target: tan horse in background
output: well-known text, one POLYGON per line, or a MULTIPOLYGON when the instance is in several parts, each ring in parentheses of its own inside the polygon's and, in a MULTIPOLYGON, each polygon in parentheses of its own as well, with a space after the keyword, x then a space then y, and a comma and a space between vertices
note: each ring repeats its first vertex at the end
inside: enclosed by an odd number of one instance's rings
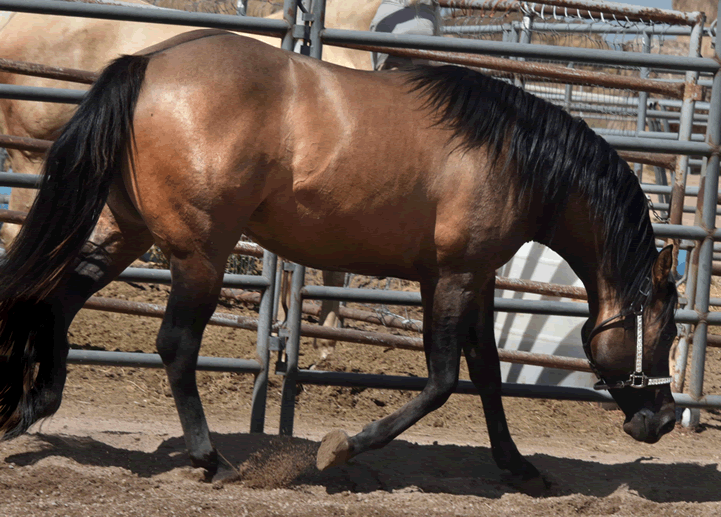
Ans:
MULTIPOLYGON (((60 16, 50 16, 27 13, 16 13, 10 17, 0 31, 0 57, 15 60, 97 72, 119 55, 133 53, 193 29, 188 27, 60 16)), ((5 134, 39 139, 52 140, 74 112, 75 105, 21 101, 9 99, 0 99, 0 131, 5 134)), ((381 0, 328 0, 326 22, 328 26, 366 31, 381 0)), ((371 64, 369 52, 326 46, 323 53, 324 60, 350 68, 370 69, 371 64)), ((0 82, 13 85, 55 88, 84 89, 89 87, 76 83, 0 72, 0 82)), ((44 153, 9 149, 9 163, 15 173, 39 174, 44 153)), ((34 198, 34 190, 13 188, 9 209, 28 212, 34 198)), ((0 240, 7 246, 19 231, 18 225, 5 223, 0 231, 0 240)), ((250 35, 249 36, 275 46, 281 45, 279 38, 250 35)), ((125 3, 148 4, 142 0, 124 0, 125 3)), ((282 11, 267 18, 282 19, 282 11)))
MULTIPOLYGON (((120 55, 133 53, 193 29, 190 27, 22 13, 13 13, 5 18, 5 24, 0 31, 0 58, 89 71, 98 71, 120 55)), ((46 140, 53 140, 75 111, 75 105, 21 101, 10 99, 0 99, 0 133, 46 140)), ((356 30, 367 30, 381 0, 327 0, 326 26, 356 30)), ((369 52, 326 46, 323 50, 323 60, 354 69, 371 69, 371 61, 369 52)), ((84 89, 89 87, 78 83, 0 72, 0 82, 13 85, 55 88, 84 89)), ((40 174, 44 155, 42 152, 8 149, 9 164, 14 172, 24 174, 40 174)), ((12 188, 9 209, 24 212, 29 210, 35 197, 35 189, 12 188)), ((326 326, 339 327, 339 301, 324 301, 321 309, 320 322, 326 326)), ((5 246, 10 244, 20 230, 18 225, 5 223, 0 231, 0 239, 5 246)), ((346 275, 336 272, 323 272, 324 285, 342 286, 346 275)), ((315 340, 323 359, 334 347, 334 341, 315 340)), ((280 46, 280 38, 248 35, 274 46, 280 46)), ((123 0, 124 3, 150 5, 142 0, 123 0)), ((266 18, 282 20, 282 12, 276 12, 266 18)))

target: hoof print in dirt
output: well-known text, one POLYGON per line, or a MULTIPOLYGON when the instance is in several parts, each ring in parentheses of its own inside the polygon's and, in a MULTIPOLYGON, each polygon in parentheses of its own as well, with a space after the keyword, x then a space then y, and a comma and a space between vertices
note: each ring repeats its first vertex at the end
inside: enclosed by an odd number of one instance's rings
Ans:
POLYGON ((350 444, 348 435, 344 431, 336 430, 327 434, 323 439, 317 454, 317 459, 316 466, 321 471, 325 470, 331 467, 340 465, 346 463, 350 455, 350 444))

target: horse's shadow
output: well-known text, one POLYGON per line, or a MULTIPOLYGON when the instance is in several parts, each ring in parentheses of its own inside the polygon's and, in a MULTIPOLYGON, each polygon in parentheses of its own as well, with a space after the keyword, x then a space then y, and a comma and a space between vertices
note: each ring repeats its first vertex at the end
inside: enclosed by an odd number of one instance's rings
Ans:
MULTIPOLYGON (((225 482, 233 483, 235 477, 246 486, 254 488, 274 488, 312 485, 324 487, 328 493, 351 492, 364 493, 376 491, 413 491, 499 498, 505 494, 523 489, 511 477, 496 467, 488 448, 450 445, 418 445, 398 439, 381 450, 368 452, 343 466, 320 473, 314 466, 315 454, 320 443, 302 439, 255 434, 212 434, 214 443, 225 459, 240 471, 225 482)), ((629 463, 604 464, 597 461, 572 459, 536 453, 527 458, 540 469, 552 486, 539 496, 557 496, 577 494, 605 498, 621 488, 637 492, 643 498, 657 502, 693 501, 698 502, 721 501, 718 487, 721 483, 721 474, 715 464, 701 465, 690 463, 659 464, 649 463, 645 457, 629 463)), ((54 435, 35 435, 42 443, 41 449, 7 456, 5 462, 20 466, 35 464, 46 457, 57 456, 69 458, 81 464, 100 467, 121 467, 140 477, 151 477, 190 465, 182 438, 167 438, 154 452, 144 452, 117 448, 91 438, 65 437, 54 435)))

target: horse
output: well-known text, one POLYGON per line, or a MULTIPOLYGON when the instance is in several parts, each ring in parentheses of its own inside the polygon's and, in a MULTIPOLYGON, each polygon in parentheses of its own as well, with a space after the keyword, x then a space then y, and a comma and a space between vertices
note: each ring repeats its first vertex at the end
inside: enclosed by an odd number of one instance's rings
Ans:
POLYGON ((348 69, 275 48, 232 33, 208 30, 183 35, 112 63, 103 72, 48 153, 39 194, 15 242, 0 266, 0 433, 8 440, 59 409, 66 374, 67 328, 85 301, 155 242, 169 257, 173 283, 156 344, 166 370, 192 464, 212 476, 219 467, 195 381, 195 367, 204 329, 216 305, 226 258, 243 232, 282 257, 316 268, 419 281, 424 315, 423 339, 428 371, 428 382, 415 399, 351 437, 337 429, 324 436, 317 454, 317 468, 326 469, 388 442, 446 401, 457 385, 462 352, 482 402, 495 463, 525 481, 544 480, 537 468, 520 453, 510 434, 502 403, 500 367, 493 330, 495 272, 525 241, 540 241, 564 257, 587 287, 589 314, 581 335, 592 367, 625 415, 623 430, 636 440, 653 444, 675 426, 675 405, 669 385, 668 353, 676 332, 673 316, 678 296, 671 278, 672 248, 656 249, 646 199, 627 163, 582 121, 518 88, 464 67, 445 66, 374 72, 348 69))

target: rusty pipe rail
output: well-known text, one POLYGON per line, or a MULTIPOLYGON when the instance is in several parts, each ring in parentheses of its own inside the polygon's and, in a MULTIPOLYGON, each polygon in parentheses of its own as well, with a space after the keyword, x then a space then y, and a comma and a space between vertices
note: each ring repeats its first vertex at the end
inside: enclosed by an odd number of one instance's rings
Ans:
POLYGON ((363 51, 384 53, 400 57, 420 59, 497 70, 510 73, 519 74, 525 77, 540 77, 553 82, 581 85, 600 86, 633 90, 659 94, 678 99, 683 99, 686 88, 686 83, 676 82, 676 83, 626 76, 620 76, 604 73, 536 63, 528 61, 521 61, 476 54, 459 54, 450 52, 410 49, 373 45, 366 45, 342 43, 334 43, 334 45, 363 51))
POLYGON ((611 2, 597 2, 586 0, 551 0, 543 2, 528 2, 517 0, 437 0, 439 6, 460 9, 490 10, 494 12, 529 11, 534 12, 538 9, 543 9, 544 13, 550 16, 557 14, 563 15, 565 11, 570 10, 572 14, 579 14, 599 19, 611 15, 621 18, 621 21, 652 21, 658 23, 680 24, 691 25, 700 21, 702 13, 698 12, 683 12, 650 7, 643 7, 611 2))
MULTIPOLYGON (((348 342, 417 351, 424 350, 421 338, 346 329, 322 327, 315 325, 301 324, 301 332, 304 336, 338 340, 348 342)), ((590 366, 587 361, 583 359, 498 349, 500 361, 578 371, 591 372, 590 366)), ((164 316, 165 310, 161 305, 93 296, 87 301, 84 308, 92 310, 96 310, 148 317, 160 318, 164 316)), ((211 318, 210 325, 257 331, 258 320, 226 313, 216 313, 211 318)), ((279 330, 277 324, 273 330, 279 330)))
POLYGON ((0 71, 23 75, 39 77, 58 80, 92 85, 99 76, 98 73, 82 70, 52 66, 35 63, 0 58, 0 71))
POLYGON ((25 137, 21 137, 9 135, 0 135, 0 147, 37 152, 44 152, 52 146, 53 141, 25 137))

